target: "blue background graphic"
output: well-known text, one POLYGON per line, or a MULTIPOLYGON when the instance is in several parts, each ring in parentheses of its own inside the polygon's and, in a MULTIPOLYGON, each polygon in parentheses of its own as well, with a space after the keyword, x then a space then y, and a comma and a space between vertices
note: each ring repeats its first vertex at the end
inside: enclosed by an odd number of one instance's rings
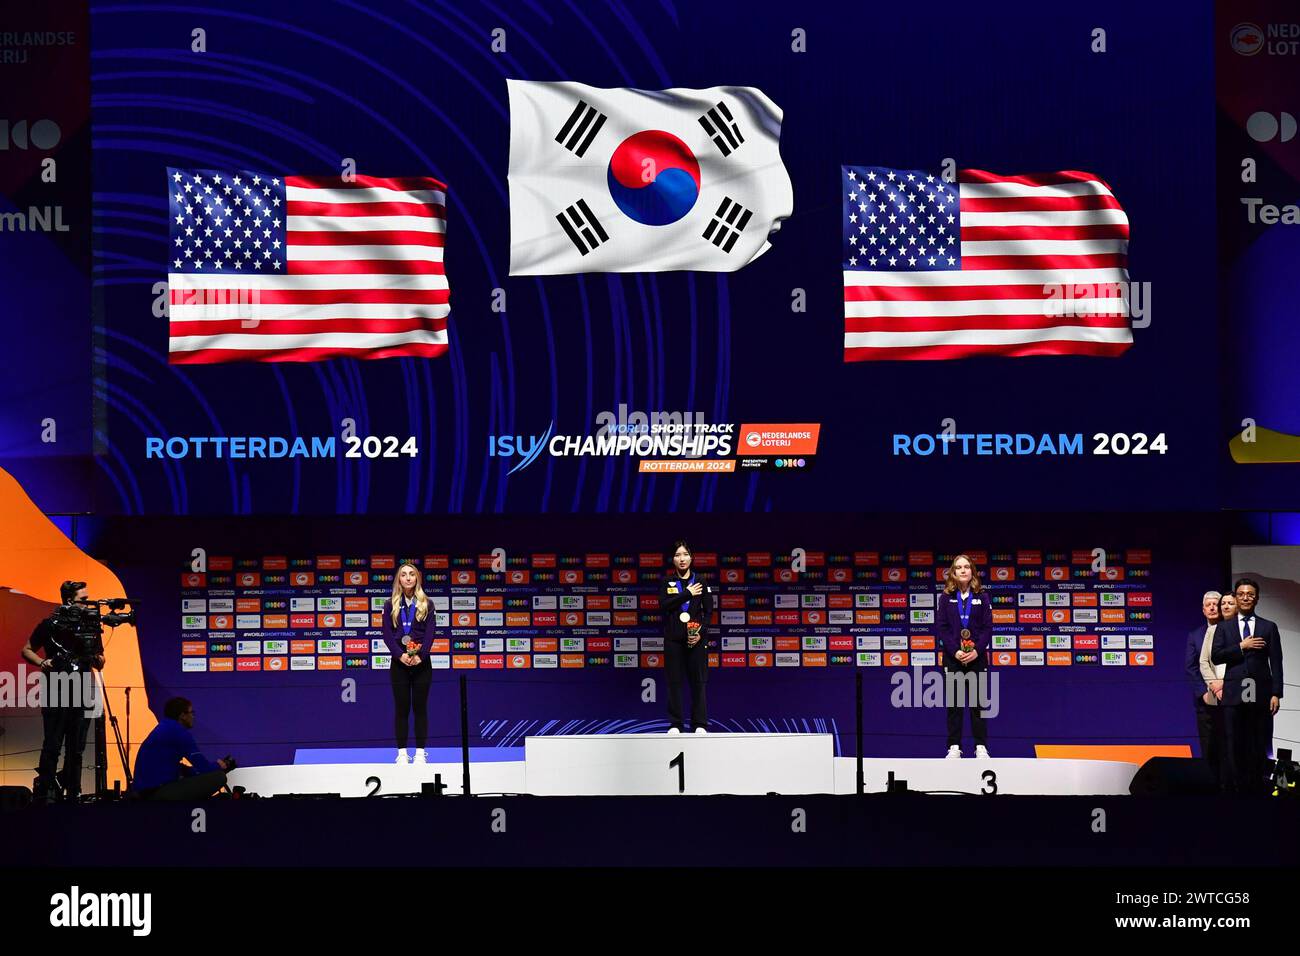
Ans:
POLYGON ((924 9, 867 10, 726 3, 327 3, 297 6, 105 3, 92 7, 97 292, 107 453, 98 458, 97 508, 114 513, 398 513, 767 511, 830 507, 928 507, 973 486, 972 508, 1217 508, 1216 480, 1179 480, 1217 453, 1217 382, 1193 374, 1217 325, 1204 277, 1214 275, 1210 10, 1103 3, 1081 10, 1024 3, 936 18, 924 9), (1131 277, 1153 284, 1153 322, 1124 357, 843 364, 839 165, 851 163, 934 169, 948 156, 960 165, 1009 173, 1079 168, 1109 181, 1132 221, 1131 277), (447 268, 452 288, 451 351, 445 359, 185 367, 167 365, 166 320, 153 315, 154 284, 166 278, 166 165, 262 169, 277 173, 336 173, 346 157, 370 175, 433 175, 449 184, 447 268), (783 108, 782 152, 794 183, 795 209, 765 256, 736 274, 646 274, 508 278, 507 77, 648 88, 756 85, 783 108), (821 422, 816 468, 701 476, 645 476, 631 459, 543 459, 510 476, 513 460, 488 455, 489 435, 591 434, 597 413, 618 408, 694 412, 713 422, 821 422), (1083 432, 1165 432, 1169 453, 1144 457, 910 459, 891 456, 892 433, 935 433, 947 417, 968 432, 1083 432), (361 435, 416 436, 416 459, 292 461, 145 460, 146 435, 337 435, 347 418, 361 435), (1091 29, 1107 25, 1108 52, 1090 53, 1091 29), (194 28, 206 30, 207 53, 189 50, 194 28), (806 31, 807 53, 792 51, 793 28, 806 31), (790 311, 798 289, 806 294, 807 311, 790 311), (504 30, 505 52, 491 50, 495 29, 504 30), (505 290, 505 311, 493 311, 494 289, 505 290))

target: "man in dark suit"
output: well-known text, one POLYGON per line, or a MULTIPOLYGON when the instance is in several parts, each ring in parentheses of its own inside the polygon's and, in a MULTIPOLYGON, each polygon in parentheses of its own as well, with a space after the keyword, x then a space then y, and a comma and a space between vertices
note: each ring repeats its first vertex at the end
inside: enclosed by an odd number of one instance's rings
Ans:
POLYGON ((1222 701, 1231 772, 1231 788, 1244 793, 1266 792, 1265 770, 1272 732, 1272 717, 1279 708, 1284 688, 1280 633, 1275 623, 1259 617, 1254 613, 1260 591, 1258 581, 1243 577, 1234 584, 1239 610, 1238 616, 1217 625, 1211 655, 1214 664, 1226 664, 1222 701))

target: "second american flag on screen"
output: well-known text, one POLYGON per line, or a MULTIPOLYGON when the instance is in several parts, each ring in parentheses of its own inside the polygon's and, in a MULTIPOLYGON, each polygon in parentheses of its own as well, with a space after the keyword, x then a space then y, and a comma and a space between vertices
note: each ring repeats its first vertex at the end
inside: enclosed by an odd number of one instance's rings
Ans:
POLYGON ((1094 174, 1076 171, 1004 176, 977 170, 960 170, 954 183, 923 171, 847 165, 842 170, 845 324, 845 361, 954 359, 974 356, 1119 355, 1133 344, 1128 309, 1128 218, 1107 184, 1094 174))
POLYGON ((312 361, 330 358, 437 357, 448 350, 449 289, 443 264, 446 185, 430 177, 276 176, 268 173, 168 168, 169 219, 168 270, 170 302, 169 361, 175 364, 205 364, 242 361, 312 361))

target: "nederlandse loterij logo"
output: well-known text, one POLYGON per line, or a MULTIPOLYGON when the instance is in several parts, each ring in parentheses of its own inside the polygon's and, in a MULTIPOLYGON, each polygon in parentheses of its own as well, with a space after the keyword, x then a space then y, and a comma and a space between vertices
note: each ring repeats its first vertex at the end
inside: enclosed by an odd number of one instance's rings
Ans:
POLYGON ((1233 27, 1230 32, 1230 42, 1233 50, 1237 53, 1244 56, 1252 56, 1260 52, 1264 44, 1264 32, 1258 25, 1248 22, 1243 22, 1233 27))

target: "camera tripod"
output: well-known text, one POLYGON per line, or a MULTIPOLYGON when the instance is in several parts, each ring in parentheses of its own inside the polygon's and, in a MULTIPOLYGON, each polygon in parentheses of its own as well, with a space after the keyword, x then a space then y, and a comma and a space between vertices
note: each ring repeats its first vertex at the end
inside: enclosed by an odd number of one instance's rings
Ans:
MULTIPOLYGON (((95 670, 98 690, 104 705, 104 711, 97 720, 95 776, 96 795, 101 799, 106 798, 109 792, 107 784, 107 743, 105 731, 105 715, 113 733, 118 756, 121 761, 127 790, 131 789, 132 777, 128 744, 124 739, 116 716, 112 710, 102 672, 95 670)), ((127 739, 129 739, 131 700, 131 686, 125 686, 127 739)))

